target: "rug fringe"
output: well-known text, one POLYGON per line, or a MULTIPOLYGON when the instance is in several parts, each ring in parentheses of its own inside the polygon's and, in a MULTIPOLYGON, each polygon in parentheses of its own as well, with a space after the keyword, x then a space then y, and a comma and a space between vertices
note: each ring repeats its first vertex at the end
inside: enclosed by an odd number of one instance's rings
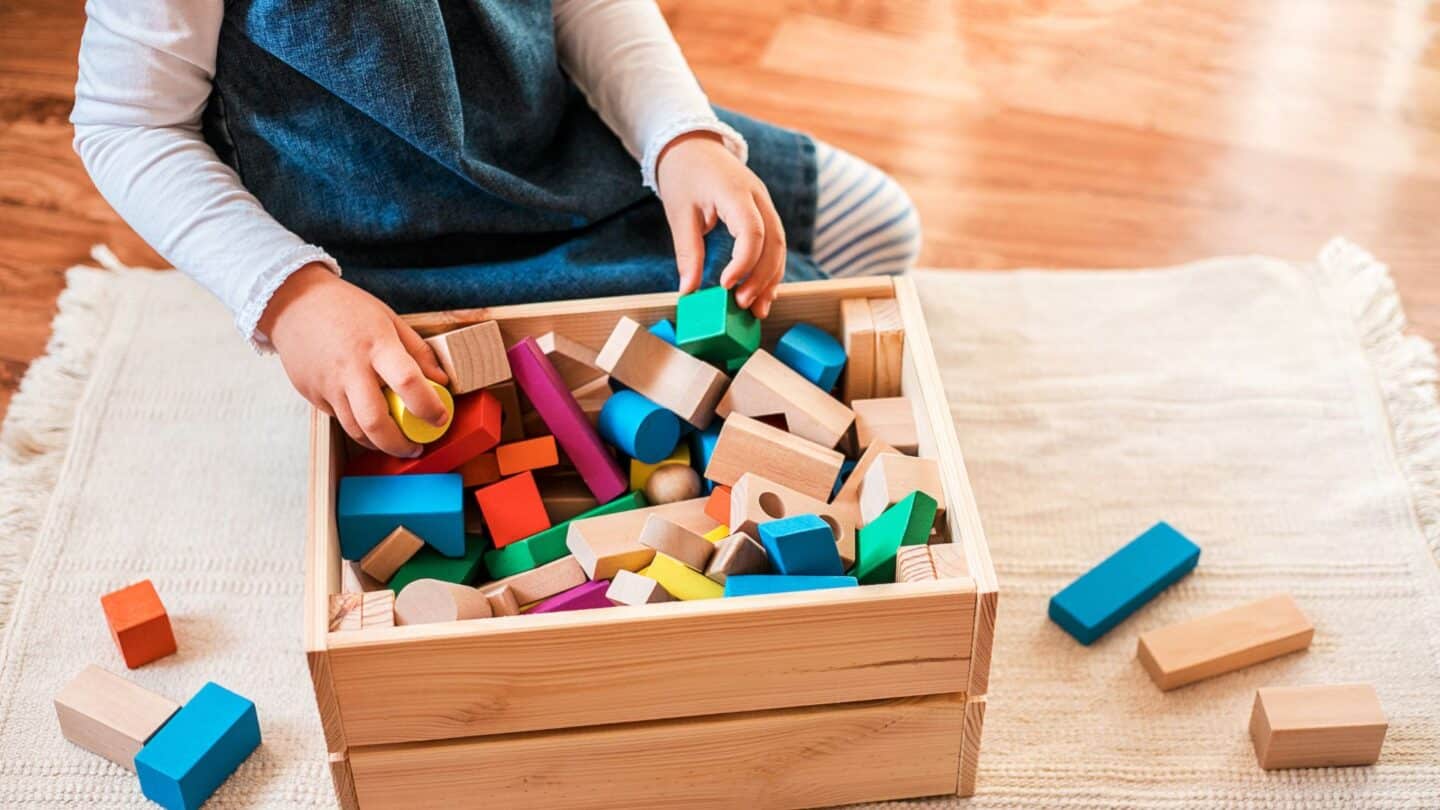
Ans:
POLYGON ((1319 253, 1318 266, 1323 278, 1343 291, 1342 300, 1348 302, 1368 357, 1373 364, 1391 420, 1393 438, 1400 465, 1410 485, 1412 502, 1421 528, 1433 553, 1440 559, 1440 407, 1436 386, 1440 375, 1435 346, 1421 337, 1404 333, 1408 323, 1388 267, 1359 246, 1341 237, 1331 240, 1319 253))
POLYGON ((58 309, 45 353, 31 364, 9 406, 0 431, 0 629, 7 628, 15 597, 48 507, 50 494, 66 454, 76 410, 89 378, 94 355, 108 327, 115 300, 114 272, 75 266, 66 272, 67 286, 58 298, 58 309))

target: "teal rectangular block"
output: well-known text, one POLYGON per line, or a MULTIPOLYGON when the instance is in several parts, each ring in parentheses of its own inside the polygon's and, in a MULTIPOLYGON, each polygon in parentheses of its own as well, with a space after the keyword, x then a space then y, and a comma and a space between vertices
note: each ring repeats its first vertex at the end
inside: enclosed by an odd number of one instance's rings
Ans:
POLYGON ((747 310, 740 308, 735 301, 733 292, 715 285, 681 297, 677 301, 676 328, 676 345, 683 350, 702 359, 728 369, 734 360, 743 360, 760 347, 761 327, 759 320, 747 310))
POLYGON ((170 810, 192 810, 201 806, 258 746, 261 738, 255 706, 251 701, 212 682, 204 685, 141 749, 133 760, 142 792, 148 799, 170 810))
POLYGON ((731 575, 726 578, 724 597, 750 596, 800 591, 852 587, 858 586, 858 581, 852 576, 778 575, 731 575))
POLYGON ((1084 645, 1091 644, 1165 589, 1195 568, 1200 555, 1200 548, 1165 522, 1160 522, 1077 579, 1050 600, 1049 617, 1084 645))
POLYGON ((358 560, 398 527, 403 526, 444 555, 458 558, 465 552, 462 478, 458 473, 363 476, 345 476, 340 479, 336 511, 342 556, 348 560, 358 560))

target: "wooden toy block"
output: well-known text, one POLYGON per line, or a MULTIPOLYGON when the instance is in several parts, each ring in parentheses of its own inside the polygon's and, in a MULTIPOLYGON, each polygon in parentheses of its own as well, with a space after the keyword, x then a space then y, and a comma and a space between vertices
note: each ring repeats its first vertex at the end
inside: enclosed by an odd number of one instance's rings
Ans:
POLYGON ((630 462, 630 489, 635 490, 643 490, 651 475, 662 466, 679 464, 690 465, 692 456, 690 444, 681 442, 670 456, 654 464, 648 464, 632 458, 630 462))
POLYGON ((656 554, 653 560, 644 573, 648 577, 655 580, 676 599, 684 601, 718 598, 723 596, 722 586, 684 563, 664 554, 656 554))
POLYGON ((491 542, 497 549, 551 527, 551 522, 545 510, 533 473, 527 471, 476 490, 474 496, 489 529, 491 542))
POLYGON ((872 398, 875 369, 875 329, 868 300, 859 298, 841 300, 841 339, 843 350, 847 357, 847 363, 841 381, 841 399, 850 404, 855 400, 872 398))
POLYGON ((260 744, 261 736, 255 706, 251 701, 210 681, 205 684, 136 754, 134 762, 142 793, 150 800, 170 810, 195 810, 219 787, 260 744))
MULTIPOLYGON (((732 487, 721 485, 713 488, 706 502, 705 513, 719 522, 727 524, 731 522, 732 487)), ((770 519, 777 516, 770 516, 770 519)))
POLYGON ((606 595, 611 583, 600 579, 597 581, 589 581, 547 599, 536 605, 528 612, 532 614, 539 614, 599 608, 611 608, 613 604, 606 595))
POLYGON ((588 579, 573 554, 545 564, 533 569, 483 585, 479 589, 488 597, 506 586, 510 589, 518 605, 525 605, 542 600, 584 583, 588 579))
POLYGON ((342 556, 346 559, 359 560, 377 544, 402 525, 425 540, 427 544, 448 556, 461 556, 464 552, 463 482, 458 473, 382 476, 346 476, 340 480, 336 508, 342 556))
POLYGON ((706 576, 723 585, 731 575, 757 574, 769 573, 770 568, 769 560, 763 547, 750 536, 741 531, 727 536, 715 543, 714 553, 704 571, 706 576))
POLYGON ((855 577, 841 575, 826 576, 820 575, 779 575, 749 574, 731 576, 725 582, 723 596, 728 597, 756 596, 801 591, 851 587, 859 585, 855 577))
POLYGON ((856 515, 843 505, 832 505, 752 473, 747 473, 736 482, 731 493, 730 512, 725 522, 735 530, 757 537, 759 524, 793 515, 816 514, 829 525, 834 535, 843 566, 848 569, 854 563, 856 550, 856 515))
POLYGON ((1195 567, 1200 555, 1200 548, 1166 523, 1160 522, 1081 576, 1050 600, 1049 617, 1084 645, 1089 645, 1195 567))
POLYGON ((722 524, 709 531, 702 534, 703 538, 712 543, 718 543, 731 535, 732 533, 727 525, 722 524))
POLYGON ((758 529, 760 541, 773 567, 781 575, 798 575, 838 576, 844 574, 844 567, 838 552, 835 535, 829 524, 816 515, 802 514, 759 524, 758 529))
POLYGON ((1137 655, 1156 685, 1166 691, 1249 666, 1308 647, 1314 635, 1314 626, 1288 594, 1279 594, 1203 617, 1148 631, 1139 636, 1137 655))
POLYGON ((609 399, 615 393, 610 384, 610 377, 606 375, 591 382, 575 388, 571 392, 582 412, 591 424, 598 427, 599 417, 609 399))
POLYGON ((458 329, 428 338, 425 342, 430 346, 442 368, 448 377, 451 390, 459 395, 504 382, 512 377, 498 323, 487 321, 458 329))
POLYGON ((395 625, 402 626, 456 621, 490 617, 494 614, 487 596, 479 590, 469 586, 431 579, 422 579, 411 583, 395 597, 394 606, 395 625))
POLYGON ((895 449, 882 441, 876 441, 864 450, 838 491, 831 498, 832 505, 843 505, 852 510, 856 521, 860 518, 859 492, 861 483, 876 459, 883 454, 899 452, 895 449))
POLYGON ((614 393, 605 403, 600 413, 597 425, 601 437, 621 450, 625 454, 643 462, 657 464, 671 455, 675 450, 680 438, 680 423, 676 415, 636 392, 626 390, 614 393))
POLYGON ((913 492, 921 490, 937 502, 937 519, 944 515, 945 497, 938 464, 934 459, 915 457, 894 453, 877 456, 859 485, 861 526, 878 518, 881 513, 913 492))
POLYGON ((715 408, 729 380, 719 369, 670 345, 641 327, 638 322, 628 317, 621 317, 598 356, 597 364, 625 385, 698 428, 704 429, 713 419, 715 408))
POLYGON ((646 576, 626 570, 619 570, 609 583, 605 595, 610 602, 616 605, 639 605, 674 601, 673 597, 656 581, 646 576))
POLYGON ((486 388, 500 403, 502 414, 500 441, 505 442, 519 441, 527 437, 524 428, 524 416, 517 387, 513 380, 486 388))
POLYGON ((688 443, 690 463, 702 477, 703 485, 707 492, 713 489, 714 483, 703 476, 709 464, 722 427, 724 423, 717 420, 703 430, 694 432, 689 436, 688 443))
POLYGON ((840 453, 776 429, 741 414, 735 414, 726 419, 704 475, 717 484, 734 485, 746 472, 752 472, 814 498, 822 499, 828 496, 843 461, 840 453))
POLYGON ((898 397, 901 393, 901 381, 905 332, 897 300, 891 299, 869 299, 871 317, 875 332, 874 373, 872 388, 872 398, 898 397))
POLYGON ((961 544, 952 542, 945 543, 932 543, 927 546, 936 577, 940 579, 965 578, 972 577, 965 549, 961 544))
POLYGON ((394 592, 386 588, 379 590, 360 593, 348 592, 330 595, 329 610, 329 631, 349 631, 380 627, 394 627, 394 592))
POLYGON ((424 541, 401 525, 372 548, 360 561, 360 568, 366 574, 380 582, 388 582, 398 569, 424 546, 424 541))
POLYGON ((554 437, 549 434, 517 442, 499 445, 494 452, 501 476, 510 476, 557 465, 559 461, 558 450, 554 437))
POLYGON ((144 745, 181 706, 176 703, 95 665, 89 665, 66 684, 53 701, 62 734, 66 739, 127 769, 134 771, 134 758, 144 745))
POLYGON ((704 513, 704 498, 632 510, 616 514, 571 521, 567 538, 567 546, 590 579, 610 579, 620 569, 637 571, 650 563, 655 554, 654 549, 640 543, 639 538, 646 522, 654 514, 696 533, 707 532, 714 527, 714 520, 704 513))
POLYGON ((567 521, 596 507, 597 502, 580 477, 569 472, 556 472, 552 471, 546 474, 537 473, 536 478, 546 512, 556 523, 567 521))
POLYGON ((657 515, 651 515, 647 519, 642 529, 639 540, 641 544, 677 560, 698 571, 703 571, 715 549, 714 545, 697 534, 657 515))
POLYGON ((490 604, 493 616, 512 616, 521 614, 520 606, 512 588, 508 586, 502 586, 486 594, 486 597, 490 604))
POLYGON ((853 572, 862 584, 890 583, 896 581, 896 555, 903 545, 926 545, 935 519, 936 501, 925 493, 916 491, 885 511, 875 520, 859 529, 857 544, 857 559, 853 572))
POLYGON ((938 578, 928 545, 912 545, 899 547, 895 560, 895 582, 916 582, 931 581, 938 578))
MULTIPOLYGON (((757 418, 783 414, 789 433, 832 449, 847 432, 856 417, 850 409, 766 351, 758 349, 749 357, 717 405, 716 412, 720 417, 729 417, 733 412, 757 418)), ((834 478, 833 474, 827 482, 826 495, 834 478)))
POLYGON ((1388 721, 1373 686, 1367 684, 1345 684, 1290 687, 1267 687, 1257 690, 1250 723, 1250 732, 1260 767, 1265 770, 1298 768, 1369 765, 1378 761, 1388 727, 1388 721))
POLYGON ((911 401, 905 397, 853 400, 851 406, 854 412, 857 441, 861 448, 867 448, 876 441, 883 441, 902 453, 915 454, 918 449, 918 435, 911 401))
POLYGON ((111 635, 128 668, 134 669, 175 652, 177 645, 167 613, 151 581, 146 579, 116 591, 103 595, 100 600, 111 635))
POLYGON ((426 380, 431 388, 439 396, 447 414, 446 422, 438 426, 412 413, 397 392, 389 388, 384 388, 384 394, 390 414, 405 437, 419 444, 428 444, 438 440, 449 430, 454 411, 454 404, 451 392, 437 382, 426 380))
POLYGON ((468 489, 488 485, 496 482, 502 477, 496 452, 486 452, 464 463, 454 471, 461 475, 463 488, 468 489))
POLYGON ((353 561, 341 560, 341 581, 340 592, 345 593, 363 593, 387 588, 386 584, 378 581, 361 570, 359 561, 353 561))
POLYGON ((774 353, 776 358, 820 389, 827 392, 834 390, 846 362, 846 353, 840 342, 823 330, 809 323, 800 323, 793 326, 782 335, 776 345, 774 353))
POLYGON ((492 449, 500 440, 502 413, 500 401, 486 390, 455 397, 453 415, 444 437, 425 446, 421 455, 415 458, 397 458, 379 451, 368 451, 352 457, 346 467, 345 476, 413 475, 451 472, 465 462, 492 449))
POLYGON ((677 302, 675 327, 676 343, 682 350, 701 359, 723 366, 733 360, 742 359, 759 348, 761 337, 761 324, 752 313, 737 304, 732 291, 718 286, 713 286, 680 297, 677 302))
POLYGON ((857 460, 846 458, 843 462, 839 473, 832 487, 830 498, 832 500, 839 494, 851 474, 857 466, 857 460))
MULTIPOLYGON (((485 554, 485 564, 490 576, 497 579, 508 577, 564 557, 570 553, 566 542, 570 520, 566 520, 541 532, 485 554)), ((603 505, 588 510, 576 519, 596 517, 644 507, 647 502, 641 493, 632 492, 603 505)))
POLYGON ((626 492, 626 483, 622 472, 552 365, 532 338, 525 338, 514 345, 508 353, 512 370, 518 383, 598 501, 603 504, 626 492))
POLYGON ((687 465, 664 465, 651 475, 644 488, 644 492, 648 501, 657 505, 693 499, 701 495, 702 489, 700 475, 687 465))
POLYGON ((537 345, 556 369, 567 388, 575 389, 606 375, 605 371, 597 367, 595 362, 597 350, 552 331, 542 334, 535 338, 537 345))
POLYGON ((464 554, 459 557, 447 557, 427 545, 399 568, 387 585, 396 592, 418 579, 439 579, 450 582, 472 584, 478 579, 481 572, 483 555, 491 546, 483 535, 467 534, 464 539, 464 554))

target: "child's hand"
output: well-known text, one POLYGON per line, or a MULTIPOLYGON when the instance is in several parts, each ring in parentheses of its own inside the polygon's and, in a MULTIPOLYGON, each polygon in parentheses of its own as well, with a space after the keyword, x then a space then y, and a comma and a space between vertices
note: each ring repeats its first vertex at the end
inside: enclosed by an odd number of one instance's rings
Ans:
POLYGON ((721 287, 736 288, 736 302, 763 319, 768 313, 785 269, 786 244, 783 226, 763 182, 724 147, 718 134, 694 131, 677 137, 662 150, 657 166, 657 181, 675 245, 681 295, 696 290, 701 282, 704 256, 704 236, 722 220, 736 241, 732 257, 720 276, 721 287))
POLYGON ((315 407, 337 418, 347 433, 361 445, 397 456, 415 457, 423 448, 405 437, 389 413, 381 384, 395 390, 410 411, 440 426, 447 416, 440 398, 425 381, 425 377, 443 384, 448 381, 428 345, 385 304, 319 265, 307 265, 290 276, 273 295, 260 321, 260 329, 276 348, 292 384, 315 407))

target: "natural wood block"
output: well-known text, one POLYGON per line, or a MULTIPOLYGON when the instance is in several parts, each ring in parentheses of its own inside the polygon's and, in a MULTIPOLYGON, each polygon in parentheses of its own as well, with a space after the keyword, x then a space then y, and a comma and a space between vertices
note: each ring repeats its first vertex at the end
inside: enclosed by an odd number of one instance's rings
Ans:
POLYGON ((913 455, 918 452, 918 435, 912 404, 906 396, 874 399, 865 399, 852 401, 858 445, 863 449, 878 441, 885 442, 900 452, 913 455))
POLYGON ((1250 731, 1260 768, 1268 769, 1370 765, 1378 760, 1389 724, 1375 690, 1370 684, 1344 684, 1291 687, 1265 687, 1257 690, 1250 723, 1250 731))
POLYGON ((377 627, 394 627, 394 591, 387 589, 358 593, 350 592, 330 595, 329 631, 333 632, 358 630, 377 627))
POLYGON ((133 669, 176 652, 177 646, 167 613, 151 581, 146 579, 127 587, 102 596, 100 600, 112 637, 128 668, 133 669))
POLYGON ((544 474, 537 473, 536 480, 546 512, 554 524, 558 525, 596 507, 597 502, 580 477, 570 472, 544 474))
POLYGON ((533 473, 526 472, 476 490, 474 494, 475 500, 483 514, 493 545, 499 548, 543 531, 552 525, 546 512, 533 473))
POLYGON ((647 576, 626 570, 618 570, 610 582, 605 595, 615 605, 638 605, 674 601, 673 597, 655 580, 647 576))
POLYGON ((717 484, 733 485, 748 471, 817 499, 824 499, 829 496, 844 459, 840 453, 766 425, 752 418, 737 413, 726 419, 704 475, 717 484))
POLYGON ((645 497, 652 504, 658 505, 693 499, 701 494, 702 484, 699 474, 688 465, 668 464, 656 469, 649 477, 644 488, 645 497))
POLYGON ((648 518, 657 515, 696 533, 708 532, 716 523, 704 512, 705 498, 695 499, 572 521, 565 542, 586 575, 593 579, 609 579, 620 569, 637 571, 652 561, 655 550, 640 543, 639 539, 648 518))
POLYGON ((484 585, 479 588, 487 597, 505 587, 510 589, 518 606, 536 602, 579 585, 586 581, 587 577, 574 556, 564 557, 530 570, 484 585))
POLYGON ((536 343, 554 366, 568 389, 575 389, 606 375, 596 364, 597 350, 552 331, 536 336, 536 343))
POLYGON ((152 735, 180 708, 179 704, 94 665, 89 665, 66 684, 53 701, 62 734, 66 739, 127 769, 134 771, 134 757, 152 735))
POLYGON ((902 392, 902 373, 904 352, 905 330, 896 299, 869 299, 871 316, 875 331, 875 370, 871 395, 876 398, 898 397, 902 392))
POLYGON ((851 403, 857 399, 873 398, 875 366, 875 327, 871 314, 869 301, 862 298, 853 298, 841 301, 841 342, 847 356, 846 366, 841 378, 841 395, 844 402, 851 403))
POLYGON ((1233 671, 1308 647, 1314 635, 1314 626, 1288 594, 1279 594, 1206 616, 1144 632, 1139 637, 1137 654, 1143 666, 1160 689, 1168 690, 1233 671))
POLYGON ((935 459, 915 457, 894 453, 879 455, 867 470, 860 486, 860 514, 862 526, 876 519, 887 509, 915 491, 924 492, 937 502, 937 520, 942 520, 946 502, 938 463, 935 459))
POLYGON ((674 347, 647 331, 633 318, 621 317, 597 357, 597 365, 633 390, 674 413, 687 422, 703 430, 714 417, 715 408, 728 382, 724 374, 709 364, 674 347))
POLYGON ((703 571, 715 549, 714 545, 699 535, 658 515, 649 515, 643 527, 639 539, 639 543, 677 560, 697 571, 703 571))
POLYGON ((386 588, 385 583, 376 580, 361 570, 359 561, 342 560, 340 568, 341 579, 340 592, 345 593, 361 593, 384 589, 386 588))
POLYGON ((515 595, 514 589, 507 585, 501 586, 485 594, 490 605, 492 616, 512 616, 520 614, 520 605, 515 595))
POLYGON ((467 489, 484 486, 497 482, 502 477, 496 453, 492 451, 478 455, 460 466, 454 471, 461 475, 463 487, 467 489))
POLYGON ((609 375, 605 375, 590 382, 572 389, 571 394, 576 401, 580 409, 592 426, 598 426, 599 417, 608 401, 615 393, 611 387, 609 375))
POLYGON ((359 564, 361 571, 380 582, 388 582, 397 570, 424 546, 424 541, 401 525, 362 557, 359 564))
POLYGON ((558 449, 553 435, 546 435, 511 443, 499 445, 495 451, 497 465, 501 476, 509 476, 553 466, 559 463, 558 449))
POLYGON ((486 389, 500 403, 502 414, 502 422, 499 440, 505 442, 519 441, 527 436, 524 429, 524 414, 521 406, 518 388, 513 380, 491 386, 486 389))
POLYGON ((676 599, 684 601, 721 598, 723 594, 723 587, 683 562, 664 554, 657 553, 643 575, 655 580, 676 599))
POLYGON ((860 520, 859 489, 865 475, 878 457, 887 453, 898 453, 896 449, 881 441, 876 441, 865 449, 841 487, 830 501, 837 506, 844 505, 851 510, 856 521, 860 520))
POLYGON ((425 380, 439 398, 447 414, 446 422, 438 426, 412 413, 398 393, 387 387, 383 391, 390 414, 404 436, 414 442, 421 444, 427 444, 437 441, 448 432, 454 413, 454 402, 450 391, 440 384, 430 380, 425 380))
POLYGON ((423 579, 410 583, 395 599, 394 606, 395 624, 402 626, 455 621, 491 617, 493 612, 486 594, 473 587, 434 579, 423 579))
POLYGON ((723 585, 730 575, 764 574, 770 571, 769 559, 764 549, 755 539, 743 532, 736 532, 716 542, 714 552, 704 572, 707 577, 723 585))
POLYGON ((926 545, 901 546, 896 555, 895 564, 895 582, 920 582, 938 579, 930 553, 930 546, 926 545))
POLYGON ((487 321, 431 337, 426 340, 449 379, 450 389, 456 394, 463 394, 503 382, 512 377, 498 323, 487 321))
POLYGON ((757 418, 775 415, 783 415, 790 433, 832 449, 848 431, 856 416, 850 409, 765 350, 756 350, 746 361, 717 405, 716 413, 723 418, 738 413, 757 418))
POLYGON ((726 522, 734 531, 757 537, 760 523, 803 514, 814 514, 822 518, 831 528, 844 566, 848 569, 855 559, 856 547, 856 522, 854 513, 843 505, 832 505, 753 473, 746 473, 733 486, 730 501, 730 513, 726 522))
POLYGON ((948 543, 932 543, 927 546, 937 579, 959 578, 968 578, 972 576, 964 546, 957 542, 948 543))

